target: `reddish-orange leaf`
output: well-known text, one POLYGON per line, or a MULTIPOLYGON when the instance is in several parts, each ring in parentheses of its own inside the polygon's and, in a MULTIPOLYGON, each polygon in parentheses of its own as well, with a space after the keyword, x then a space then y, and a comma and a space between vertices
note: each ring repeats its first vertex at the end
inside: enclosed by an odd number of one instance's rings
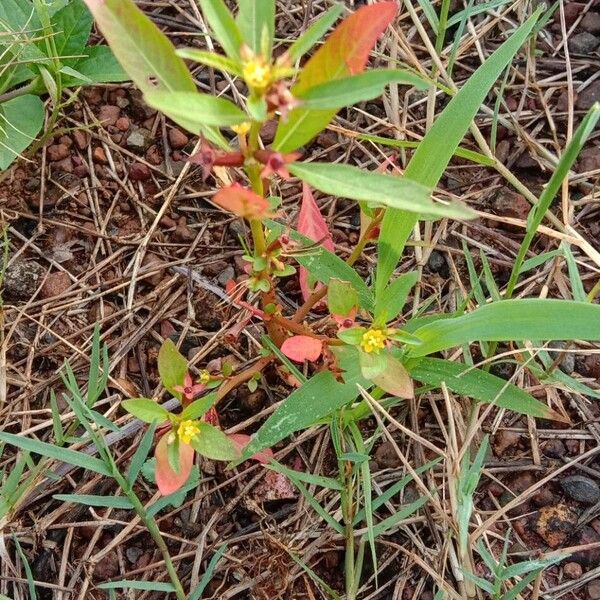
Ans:
POLYGON ((265 218, 271 216, 269 209, 269 203, 266 199, 249 189, 243 187, 237 182, 218 191, 212 199, 214 203, 238 216, 248 218, 265 218))
MULTIPOLYGON (((240 433, 228 434, 229 438, 241 452, 248 444, 251 440, 251 437, 249 435, 240 433)), ((255 460, 263 464, 267 464, 273 456, 273 451, 268 448, 254 454, 251 459, 255 460)))
POLYGON ((315 85, 345 76, 359 73, 364 69, 370 53, 379 37, 385 30, 395 17, 397 9, 396 2, 388 1, 362 7, 347 18, 336 28, 326 41, 304 66, 298 80, 292 91, 297 94, 315 85))
MULTIPOLYGON (((303 183, 303 191, 301 207, 298 218, 298 224, 297 228, 298 232, 323 246, 327 250, 334 253, 334 247, 331 234, 315 200, 310 188, 307 183, 303 183)), ((300 285, 304 301, 310 296, 311 290, 308 281, 308 273, 304 267, 300 267, 299 276, 300 285)))
POLYGON ((301 335, 297 335, 286 339, 281 346, 281 351, 289 358, 297 362, 312 361, 316 361, 322 353, 322 341, 309 336, 301 335))
POLYGON ((156 446, 155 453, 156 463, 155 476, 157 486, 161 494, 165 496, 173 493, 183 486, 187 480, 193 467, 194 457, 194 450, 189 444, 180 443, 179 448, 179 462, 180 470, 178 474, 172 469, 169 463, 167 441, 169 432, 161 437, 156 446))

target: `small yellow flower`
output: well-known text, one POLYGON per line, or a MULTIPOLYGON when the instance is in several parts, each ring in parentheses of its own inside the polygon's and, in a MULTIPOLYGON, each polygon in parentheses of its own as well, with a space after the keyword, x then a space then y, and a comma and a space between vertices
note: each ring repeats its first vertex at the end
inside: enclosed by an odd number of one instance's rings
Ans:
POLYGON ((387 340, 387 336, 385 331, 380 329, 368 329, 362 336, 360 344, 363 351, 367 353, 378 353, 385 348, 385 343, 387 340))
POLYGON ((181 442, 189 444, 192 439, 200 432, 200 429, 195 421, 190 420, 186 420, 181 422, 178 428, 177 434, 181 442))
POLYGON ((251 127, 251 122, 247 121, 236 125, 232 125, 231 128, 236 134, 241 135, 245 135, 250 131, 251 127))
POLYGON ((271 82, 272 78, 272 70, 270 65, 260 56, 254 56, 245 63, 243 67, 243 77, 250 88, 254 88, 259 90, 263 90, 267 88, 271 82))
POLYGON ((203 369, 204 370, 200 370, 200 375, 198 380, 200 384, 205 385, 206 385, 210 382, 211 378, 210 374, 207 370, 203 369))

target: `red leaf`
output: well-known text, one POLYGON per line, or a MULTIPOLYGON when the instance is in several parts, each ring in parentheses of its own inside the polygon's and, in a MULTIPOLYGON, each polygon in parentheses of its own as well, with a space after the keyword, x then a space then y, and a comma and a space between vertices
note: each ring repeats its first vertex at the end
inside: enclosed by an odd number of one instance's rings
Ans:
POLYGON ((269 202, 261 196, 237 183, 231 185, 221 189, 213 196, 212 201, 221 207, 241 217, 250 218, 263 218, 271 216, 269 209, 269 202))
MULTIPOLYGON (((299 212, 297 229, 299 233, 322 245, 327 250, 334 253, 334 247, 331 234, 315 200, 308 184, 303 183, 303 191, 301 207, 299 212)), ((308 283, 308 273, 304 267, 300 267, 299 276, 300 285, 304 301, 311 295, 311 290, 308 283)))
POLYGON ((319 340, 309 336, 297 335, 286 339, 281 346, 281 351, 289 358, 297 362, 312 361, 316 361, 322 353, 322 342, 319 340))
POLYGON ((179 448, 179 457, 180 473, 175 473, 169 464, 167 442, 170 433, 166 433, 160 439, 156 446, 155 453, 156 463, 155 476, 157 486, 161 494, 165 496, 173 493, 183 486, 187 480, 193 467, 194 457, 194 450, 189 444, 180 443, 179 448))
MULTIPOLYGON (((227 435, 229 438, 241 452, 248 444, 251 440, 250 436, 246 434, 235 433, 227 435)), ((263 464, 267 464, 273 456, 273 451, 268 448, 254 454, 251 459, 255 460, 263 464)))
POLYGON ((331 80, 361 72, 365 67, 370 53, 378 38, 385 30, 395 17, 397 9, 396 3, 392 1, 387 1, 361 7, 347 18, 336 28, 326 41, 314 54, 303 68, 298 82, 294 87, 292 91, 297 94, 315 85, 331 80))

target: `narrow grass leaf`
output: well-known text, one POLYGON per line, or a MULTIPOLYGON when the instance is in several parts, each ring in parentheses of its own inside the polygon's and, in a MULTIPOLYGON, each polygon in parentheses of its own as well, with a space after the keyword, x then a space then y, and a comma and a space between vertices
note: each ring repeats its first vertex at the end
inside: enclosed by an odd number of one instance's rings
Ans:
POLYGON ((154 441, 154 436, 157 425, 156 423, 152 423, 144 434, 131 460, 127 476, 127 480, 131 486, 134 484, 144 464, 148 457, 154 441))
POLYGON ((213 32, 215 37, 226 53, 232 59, 239 60, 240 56, 240 51, 243 41, 241 33, 231 13, 225 4, 223 0, 197 0, 207 21, 213 32))
POLYGON ((219 546, 212 557, 200 581, 195 589, 191 593, 188 600, 200 600, 204 591, 212 579, 214 572, 219 561, 228 549, 227 543, 219 546))
POLYGON ((170 583, 135 580, 119 580, 96 585, 100 589, 104 589, 108 590, 113 589, 128 589, 152 591, 163 592, 174 592, 175 590, 174 586, 170 583))
POLYGON ((384 534, 414 513, 425 504, 428 502, 428 497, 424 496, 405 506, 398 511, 393 515, 385 519, 374 526, 372 530, 372 534, 376 538, 384 534))
POLYGON ((380 297, 376 300, 374 319, 377 323, 385 323, 394 319, 399 315, 403 308, 410 292, 418 280, 418 272, 414 271, 402 275, 390 282, 380 297))
POLYGON ((70 502, 78 504, 82 504, 87 506, 113 508, 127 510, 133 509, 133 506, 128 498, 123 497, 88 495, 64 494, 58 494, 53 496, 54 499, 64 502, 70 502))
POLYGON ((265 467, 282 474, 289 478, 293 478, 306 483, 329 489, 341 491, 343 487, 338 480, 331 478, 294 470, 288 468, 274 459, 272 459, 265 467))
POLYGON ((231 74, 240 77, 242 76, 242 70, 241 65, 239 62, 217 54, 213 52, 204 51, 196 48, 185 48, 176 50, 176 54, 182 58, 190 60, 231 74))
POLYGON ((327 32, 339 17, 343 10, 343 5, 339 3, 333 6, 322 15, 312 24, 308 28, 299 38, 297 38, 287 50, 290 57, 293 61, 296 61, 312 48, 327 32))

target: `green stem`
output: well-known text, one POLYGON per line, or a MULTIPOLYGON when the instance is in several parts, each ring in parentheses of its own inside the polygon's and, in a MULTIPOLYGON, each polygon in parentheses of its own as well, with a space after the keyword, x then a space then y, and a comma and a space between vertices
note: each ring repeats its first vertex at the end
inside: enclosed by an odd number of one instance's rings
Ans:
POLYGON ((0 94, 0 104, 21 96, 26 95, 33 92, 36 88, 39 82, 39 78, 36 78, 26 85, 12 90, 3 94, 0 94))

